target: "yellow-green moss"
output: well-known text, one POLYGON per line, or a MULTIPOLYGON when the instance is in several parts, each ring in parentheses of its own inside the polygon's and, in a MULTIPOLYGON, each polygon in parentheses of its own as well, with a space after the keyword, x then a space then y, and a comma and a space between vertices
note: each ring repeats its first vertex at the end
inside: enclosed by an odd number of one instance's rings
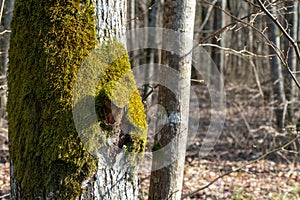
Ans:
MULTIPOLYGON (((108 65, 104 70, 97 88, 96 95, 96 110, 103 107, 104 98, 108 98, 113 104, 119 108, 126 110, 125 115, 125 119, 122 120, 122 123, 130 123, 130 132, 124 134, 130 134, 131 138, 133 142, 126 144, 126 150, 133 153, 140 153, 144 151, 146 141, 147 127, 146 116, 144 110, 144 106, 142 100, 136 87, 135 81, 132 73, 128 57, 127 52, 123 44, 118 42, 116 39, 103 45, 101 52, 103 52, 106 50, 107 55, 102 59, 109 61, 103 65, 108 65), (115 60, 109 60, 113 58, 115 60)), ((101 123, 101 113, 99 113, 100 119, 101 123)))
POLYGON ((8 102, 10 153, 14 168, 15 176, 21 187, 23 199, 34 199, 35 195, 45 196, 51 191, 60 191, 60 194, 54 194, 63 199, 73 199, 81 193, 81 183, 96 170, 96 161, 88 152, 81 142, 76 131, 72 117, 72 95, 74 82, 78 69, 90 51, 94 48, 96 43, 94 9, 92 1, 66 0, 16 0, 12 25, 11 43, 9 55, 9 64, 8 85, 9 89, 8 102))
MULTIPOLYGON (((95 106, 98 122, 107 137, 111 136, 112 128, 107 119, 109 115, 113 114, 106 108, 112 104, 119 109, 125 109, 125 116, 123 116, 122 124, 127 123, 127 129, 125 134, 130 134, 131 138, 134 142, 126 144, 125 150, 135 153, 140 153, 144 151, 146 139, 147 129, 146 116, 144 110, 144 105, 136 87, 135 81, 131 69, 127 52, 123 44, 114 39, 114 40, 106 42, 99 47, 98 47, 90 54, 86 60, 82 70, 77 77, 76 83, 78 87, 74 96, 75 101, 74 103, 78 110, 79 114, 86 109, 86 103, 81 104, 83 98, 85 103, 90 98, 95 98, 95 106)), ((94 139, 98 137, 92 132, 96 129, 87 126, 92 126, 96 122, 91 119, 83 120, 81 125, 83 138, 86 138, 86 143, 88 143, 88 149, 92 152, 97 151, 100 145, 94 144, 100 141, 94 139), (85 123, 90 120, 91 122, 85 123)), ((89 115, 83 112, 84 116, 89 116, 89 115)))
POLYGON ((92 1, 60 0, 16 0, 12 28, 8 82, 9 92, 8 100, 10 153, 14 168, 14 174, 20 185, 23 199, 33 199, 37 196, 45 196, 54 191, 60 191, 60 193, 55 193, 53 198, 68 199, 73 199, 80 194, 82 181, 93 174, 97 166, 96 161, 86 149, 80 139, 82 139, 88 147, 97 148, 99 143, 104 142, 102 134, 106 134, 104 138, 110 135, 110 130, 106 129, 100 133, 93 131, 100 125, 107 127, 104 118, 107 113, 103 110, 105 100, 110 101, 119 108, 127 110, 125 119, 130 123, 131 127, 129 133, 133 142, 126 145, 126 150, 135 153, 143 152, 145 147, 147 126, 143 104, 136 87, 124 45, 115 40, 104 44, 96 49, 88 58, 86 64, 94 66, 82 77, 77 76, 78 70, 86 58, 96 45, 94 10, 92 1), (72 115, 72 95, 76 96, 78 92, 80 98, 74 103, 80 107, 95 97, 98 120, 97 124, 91 119, 89 135, 78 137, 72 115), (73 92, 75 79, 84 79, 88 77, 92 77, 97 80, 97 85, 88 85, 85 96, 80 96, 81 90, 73 92), (97 76, 101 76, 99 81, 97 76))

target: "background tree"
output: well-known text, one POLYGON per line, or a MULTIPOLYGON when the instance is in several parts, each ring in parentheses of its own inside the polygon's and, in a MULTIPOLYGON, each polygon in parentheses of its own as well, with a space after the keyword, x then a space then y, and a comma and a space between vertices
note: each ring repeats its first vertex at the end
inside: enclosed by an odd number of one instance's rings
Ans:
POLYGON ((0 68, 1 66, 0 73, 0 87, 1 85, 0 92, 0 116, 4 118, 5 116, 6 118, 6 104, 7 100, 6 91, 7 86, 6 79, 7 72, 8 58, 8 53, 10 37, 10 25, 12 18, 13 14, 13 10, 14 0, 1 0, 0 3, 0 14, 0 45, 0 68))
POLYGON ((164 159, 154 158, 152 165, 154 170, 151 173, 149 195, 149 199, 180 199, 182 189, 185 151, 188 132, 188 122, 190 95, 191 64, 193 55, 183 56, 192 49, 193 31, 195 13, 196 1, 192 0, 184 1, 176 1, 166 0, 164 3, 164 9, 163 28, 170 29, 185 35, 177 38, 171 42, 179 48, 178 55, 174 55, 173 52, 163 52, 162 59, 163 63, 178 71, 179 75, 178 85, 176 87, 178 90, 178 94, 175 94, 167 88, 163 86, 159 86, 159 92, 158 101, 166 110, 169 121, 159 133, 155 137, 153 150, 158 150, 172 143, 171 148, 161 154, 164 159), (156 171, 156 166, 163 166, 164 160, 170 160, 170 165, 156 171))
MULTIPOLYGON (((284 25, 285 23, 287 27, 287 31, 291 34, 289 35, 295 40, 297 40, 298 31, 298 10, 299 2, 297 1, 287 1, 289 2, 285 2, 286 11, 284 17, 287 20, 282 20, 284 25)), ((287 80, 285 84, 285 88, 287 101, 287 105, 286 120, 288 124, 294 124, 296 119, 295 120, 294 111, 294 102, 296 99, 296 85, 294 81, 287 72, 288 71, 284 70, 284 78, 287 80)), ((293 71, 297 71, 297 56, 290 42, 286 40, 284 45, 284 49, 286 49, 287 53, 288 65, 291 69, 293 71)))
MULTIPOLYGON (((281 62, 277 56, 274 56, 271 60, 270 58, 270 63, 271 77, 273 85, 273 91, 274 99, 276 103, 275 106, 276 107, 275 112, 276 117, 277 125, 280 129, 284 127, 284 120, 283 113, 285 102, 286 104, 286 99, 284 87, 284 82, 282 68, 281 62)), ((277 27, 272 20, 269 20, 268 26, 269 30, 269 32, 268 30, 270 40, 276 47, 280 48, 280 35, 278 27, 277 27)), ((276 7, 272 5, 271 10, 272 14, 276 15, 276 7)), ((271 45, 270 48, 270 53, 274 53, 274 49, 271 45)))

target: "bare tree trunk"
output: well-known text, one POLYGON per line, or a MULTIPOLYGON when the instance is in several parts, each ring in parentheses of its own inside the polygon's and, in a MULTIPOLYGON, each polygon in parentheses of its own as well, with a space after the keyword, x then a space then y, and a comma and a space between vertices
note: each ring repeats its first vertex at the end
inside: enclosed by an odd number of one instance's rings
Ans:
MULTIPOLYGON (((285 16, 286 20, 288 23, 290 34, 292 38, 296 41, 297 39, 298 19, 298 6, 299 2, 295 1, 291 2, 286 2, 285 5, 287 14, 285 16)), ((290 76, 285 69, 285 76, 286 80, 288 80, 285 86, 287 101, 288 99, 287 114, 287 121, 291 124, 295 123, 294 114, 294 105, 295 97, 296 85, 292 78, 290 76)), ((296 55, 294 50, 291 46, 291 44, 287 41, 285 44, 285 49, 289 49, 288 60, 288 64, 290 68, 292 71, 296 71, 297 61, 296 55)))
MULTIPOLYGON (((273 92, 275 103, 275 109, 276 121, 278 128, 283 128, 284 126, 284 121, 283 110, 286 100, 284 88, 284 78, 283 76, 281 63, 278 57, 276 56, 270 60, 271 70, 271 77, 273 88, 273 92)), ((278 47, 280 47, 280 39, 278 27, 270 20, 268 19, 269 23, 268 25, 269 31, 269 35, 270 41, 271 41, 278 47)), ((270 11, 274 14, 276 14, 276 7, 272 6, 270 11)), ((273 53, 274 51, 272 47, 269 48, 270 53, 273 53)))
MULTIPOLYGON (((135 0, 132 0, 128 1, 128 25, 127 29, 129 30, 138 28, 139 23, 138 14, 139 14, 138 9, 138 5, 137 7, 138 2, 135 0)), ((131 66, 134 66, 132 67, 139 65, 139 52, 135 51, 131 51, 133 52, 129 52, 130 62, 131 62, 131 66)), ((130 34, 131 34, 131 38, 135 38, 135 31, 131 31, 130 34)), ((136 41, 133 40, 128 42, 132 43, 129 45, 134 45, 132 44, 136 41)))
POLYGON ((0 79, 0 118, 1 118, 5 117, 6 109, 6 104, 7 100, 6 93, 6 84, 7 86, 6 79, 7 72, 8 58, 9 43, 10 37, 10 25, 12 18, 13 14, 13 10, 14 0, 0 0, 0 6, 2 13, 1 13, 2 18, 0 20, 1 21, 0 26, 0 79), (1 7, 4 6, 3 8, 1 7))
MULTIPOLYGON (((146 62, 148 66, 147 65, 146 75, 145 73, 146 78, 149 78, 152 73, 154 69, 154 64, 159 62, 158 61, 157 51, 158 50, 149 48, 147 49, 146 50, 146 62)), ((153 0, 150 2, 150 6, 152 6, 151 10, 149 11, 148 20, 149 27, 156 27, 156 23, 158 4, 158 0, 153 0)), ((148 35, 148 43, 151 44, 155 44, 157 41, 156 34, 153 33, 153 35, 148 35)), ((151 91, 150 87, 146 85, 144 89, 144 94, 149 94, 147 93, 151 91)), ((147 104, 148 106, 151 101, 152 96, 150 96, 146 99, 147 104)))
MULTIPOLYGON (((219 65, 220 75, 220 80, 222 81, 218 82, 222 85, 219 85, 220 91, 220 93, 224 94, 224 88, 222 84, 223 84, 224 76, 224 71, 226 60, 224 59, 226 59, 225 55, 223 51, 221 51, 220 54, 220 61, 219 65)), ((222 16, 221 23, 221 27, 219 28, 225 27, 225 26, 227 23, 227 15, 223 12, 222 11, 221 18, 222 16)), ((220 46, 224 47, 228 46, 226 44, 227 40, 226 37, 226 33, 224 33, 224 35, 220 42, 220 46)), ((222 7, 225 11, 227 6, 227 2, 226 0, 222 0, 222 7)), ((219 98, 221 105, 224 102, 223 95, 220 95, 220 100, 219 98)))
POLYGON ((179 93, 177 96, 167 88, 160 86, 159 91, 159 103, 164 106, 167 112, 167 116, 170 122, 156 135, 154 146, 162 148, 172 142, 172 144, 169 151, 161 153, 164 159, 153 159, 152 169, 157 169, 156 167, 162 164, 166 160, 170 160, 170 165, 158 170, 153 170, 151 173, 149 195, 149 199, 153 200, 160 199, 174 199, 178 200, 181 198, 181 194, 183 181, 183 175, 185 156, 185 151, 188 132, 188 117, 189 109, 190 87, 191 61, 192 55, 179 57, 186 54, 191 46, 187 45, 189 40, 193 40, 193 32, 196 1, 192 0, 185 1, 181 0, 178 1, 166 0, 164 6, 164 28, 171 29, 186 34, 185 40, 181 38, 173 42, 178 44, 180 55, 171 55, 174 52, 164 52, 163 57, 163 62, 179 72, 178 89, 179 93))

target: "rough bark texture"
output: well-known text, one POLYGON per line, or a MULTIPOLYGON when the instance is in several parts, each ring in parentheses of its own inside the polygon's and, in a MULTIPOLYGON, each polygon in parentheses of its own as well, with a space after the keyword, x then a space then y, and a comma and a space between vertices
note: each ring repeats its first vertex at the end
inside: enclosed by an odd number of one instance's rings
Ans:
MULTIPOLYGON (((172 142, 170 151, 162 153, 163 159, 154 158, 152 166, 153 169, 163 164, 166 160, 170 161, 170 165, 156 171, 152 171, 151 176, 150 184, 149 199, 157 200, 158 199, 180 199, 183 179, 183 174, 185 154, 186 143, 188 131, 188 118, 189 108, 190 86, 191 60, 191 54, 181 57, 184 55, 191 49, 191 43, 189 43, 193 38, 193 32, 196 1, 192 0, 185 1, 181 0, 177 1, 167 0, 164 3, 164 28, 171 29, 183 34, 185 37, 181 36, 177 40, 171 41, 179 50, 179 55, 173 55, 173 52, 164 52, 162 60, 171 67, 179 72, 178 89, 178 94, 174 94, 167 88, 160 86, 159 91, 159 103, 164 106, 167 112, 169 122, 156 136, 153 150, 159 150, 172 142)), ((165 41, 171 42, 167 38, 163 40, 165 41)))
POLYGON ((13 166, 12 176, 16 179, 12 182, 11 199, 44 199, 49 198, 60 199, 73 199, 82 192, 81 182, 91 176, 96 167, 96 162, 83 146, 76 132, 72 117, 72 90, 77 71, 83 60, 96 44, 95 35, 94 6, 87 1, 84 5, 78 2, 70 1, 30 1, 16 0, 12 24, 11 43, 9 53, 8 87, 9 91, 7 110, 8 108, 9 128, 10 155, 13 166))
MULTIPOLYGON (((147 127, 140 96, 135 89, 128 98, 126 93, 114 95, 114 92, 121 92, 123 87, 113 87, 120 80, 127 79, 125 83, 133 87, 134 81, 133 77, 130 73, 130 66, 124 44, 117 41, 125 31, 125 4, 123 0, 107 1, 29 1, 17 0, 15 5, 10 53, 10 60, 8 81, 9 89, 8 105, 9 119, 9 139, 11 143, 10 153, 12 162, 12 174, 11 195, 13 199, 137 199, 137 191, 136 156, 131 156, 143 152, 147 127), (97 91, 91 95, 95 100, 98 119, 103 131, 94 134, 96 138, 112 136, 117 138, 115 142, 108 138, 104 145, 111 147, 95 150, 99 153, 91 155, 90 148, 81 142, 73 120, 72 109, 75 81, 78 77, 78 72, 84 60, 88 58, 95 46, 102 51, 102 59, 97 66, 101 67, 106 66, 106 71, 96 71, 103 76, 98 85, 97 91), (121 118, 127 120, 127 124, 132 124, 125 131, 120 128, 121 118), (117 52, 122 54, 116 60, 110 61, 110 55, 117 52), (125 117, 122 116, 126 104, 128 104, 124 113, 125 117), (97 17, 97 24, 95 20, 95 12, 97 17)), ((74 109, 87 102, 80 98, 74 109)))
POLYGON ((122 36, 124 36, 126 29, 126 1, 116 0, 93 0, 94 4, 95 4, 97 21, 97 32, 98 40, 100 44, 105 40, 106 41, 111 40, 115 38, 122 40, 122 36))
MULTIPOLYGON (((86 183, 84 185, 86 192, 81 197, 81 199, 116 199, 114 200, 123 199, 138 199, 138 181, 136 161, 138 160, 138 157, 131 157, 134 161, 129 163, 128 156, 124 152, 119 150, 125 146, 132 149, 128 150, 132 153, 141 153, 144 149, 144 144, 146 136, 145 134, 140 137, 134 138, 128 129, 123 131, 122 126, 122 119, 125 114, 121 111, 119 116, 120 120, 116 119, 116 115, 114 115, 115 119, 108 123, 113 125, 113 133, 111 137, 119 138, 118 144, 123 143, 120 135, 131 135, 133 144, 131 148, 129 143, 120 145, 116 148, 110 147, 98 154, 98 168, 96 174, 86 183), (143 143, 140 149, 136 148, 139 143, 143 143)), ((102 45, 117 38, 117 40, 122 41, 122 38, 125 32, 126 12, 126 1, 118 0, 111 1, 99 0, 95 0, 97 20, 97 35, 100 45, 102 45)), ((108 104, 113 106, 118 110, 123 110, 125 106, 120 106, 117 102, 113 102, 111 98, 103 97, 109 101, 108 104)), ((130 70, 130 67, 127 55, 122 63, 127 63, 117 67, 122 68, 127 66, 126 70, 130 70)), ((143 107, 140 97, 135 96, 138 102, 133 103, 137 106, 143 107)), ((142 116, 138 116, 139 120, 143 121, 143 127, 146 128, 145 117, 143 114, 142 116)), ((109 69, 109 77, 117 70, 119 71, 122 69, 109 69)), ((103 98, 100 91, 100 102, 103 102, 103 98)), ((110 114, 105 112, 103 113, 106 117, 110 114)), ((116 51, 113 47, 112 51, 116 51)), ((130 106, 128 110, 130 111, 130 106)))

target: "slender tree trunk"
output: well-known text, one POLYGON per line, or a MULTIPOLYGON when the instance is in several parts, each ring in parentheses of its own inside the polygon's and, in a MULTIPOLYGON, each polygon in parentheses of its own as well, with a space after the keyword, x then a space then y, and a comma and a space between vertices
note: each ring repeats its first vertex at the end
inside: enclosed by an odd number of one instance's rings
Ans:
MULTIPOLYGON (((218 83, 220 83, 219 87, 220 89, 220 93, 224 94, 224 87, 222 86, 224 78, 224 71, 226 60, 224 59, 226 59, 225 55, 223 51, 221 51, 220 54, 220 62, 219 66, 220 72, 220 80, 222 80, 218 83)), ((221 27, 219 28, 225 27, 225 26, 227 23, 227 16, 223 11, 221 15, 222 18, 221 23, 221 27)), ((223 37, 220 42, 220 46, 224 47, 228 46, 226 44, 227 40, 226 37, 226 33, 224 33, 223 37)), ((225 11, 227 6, 227 2, 226 0, 222 0, 222 7, 225 11)), ((220 104, 222 104, 224 102, 223 95, 220 95, 220 104)))
MULTIPOLYGON (((170 151, 163 153, 164 159, 153 159, 152 169, 155 169, 166 160, 171 160, 170 165, 160 169, 151 172, 149 199, 173 199, 180 200, 183 181, 183 175, 185 156, 185 152, 188 130, 188 121, 190 89, 191 60, 192 56, 180 57, 180 55, 172 55, 172 52, 164 52, 163 57, 163 62, 179 72, 178 88, 179 94, 176 95, 166 88, 161 86, 159 89, 159 103, 165 107, 170 123, 165 125, 161 132, 160 131, 156 137, 154 146, 162 148, 172 142, 170 151)), ((179 38, 174 44, 177 42, 180 54, 183 55, 191 48, 192 44, 188 45, 188 40, 193 40, 193 32, 196 1, 192 0, 185 1, 181 0, 178 1, 166 0, 164 6, 164 28, 171 29, 186 34, 186 40, 179 38)))
POLYGON ((8 59, 8 55, 10 36, 10 25, 12 18, 13 14, 13 10, 14 0, 0 0, 0 9, 3 5, 2 15, 0 26, 0 78, 0 88, 1 86, 0 93, 0 118, 1 118, 5 117, 6 109, 7 96, 6 95, 6 84, 7 86, 6 79, 7 71, 8 59))
MULTIPOLYGON (((158 63, 157 51, 158 50, 149 48, 147 49, 146 50, 146 62, 148 66, 147 65, 146 75, 145 73, 146 78, 149 78, 152 73, 154 69, 154 64, 157 63, 158 63)), ((150 27, 156 27, 156 23, 158 4, 158 0, 153 0, 150 2, 150 6, 154 5, 149 12, 148 19, 149 28, 150 27)), ((156 34, 152 35, 148 35, 148 43, 151 44, 155 44, 157 40, 156 35, 156 34)), ((149 94, 147 93, 151 91, 150 87, 146 85, 144 89, 144 94, 149 94)), ((150 104, 152 96, 150 96, 146 99, 147 105, 149 105, 150 104)))
MULTIPOLYGON (((286 101, 285 93, 284 88, 284 80, 283 76, 281 63, 278 57, 276 56, 270 60, 272 85, 273 85, 273 91, 274 99, 276 103, 275 106, 274 104, 275 108, 276 121, 278 128, 283 128, 284 124, 283 108, 286 101)), ((269 22, 268 26, 269 28, 269 37, 272 42, 278 47, 280 47, 280 39, 278 27, 270 20, 268 20, 269 22)), ((276 14, 276 7, 272 6, 270 11, 274 14, 276 14)), ((271 46, 269 50, 272 54, 274 51, 272 47, 271 46)))
MULTIPOLYGON (((138 2, 135 0, 131 0, 129 1, 128 2, 128 25, 127 29, 129 30, 138 28, 139 23, 138 16, 139 13, 137 12, 138 8, 138 5, 137 7, 138 2)), ((134 66, 132 67, 139 65, 139 58, 138 53, 140 52, 134 51, 130 52, 129 51, 130 63, 131 61, 131 66, 134 66)), ((131 38, 135 38, 135 31, 131 31, 130 34, 131 34, 131 38)), ((134 45, 132 44, 136 41, 132 40, 128 42, 132 43, 129 45, 134 45)))
MULTIPOLYGON (((198 42, 200 42, 200 41, 203 36, 203 32, 202 34, 205 25, 201 23, 203 23, 202 14, 203 16, 203 11, 202 6, 200 1, 196 1, 195 21, 194 26, 194 40, 198 42)), ((192 68, 191 77, 193 79, 201 79, 200 76, 194 68, 192 68)), ((193 56, 194 58, 194 53, 193 56)), ((207 15, 209 15, 208 13, 207 15)))
MULTIPOLYGON (((289 2, 285 3, 286 8, 287 8, 285 17, 289 25, 289 29, 291 37, 296 41, 297 39, 298 19, 298 6, 299 2, 295 1, 291 2, 289 2)), ((285 76, 286 80, 288 80, 285 86, 286 93, 287 99, 289 102, 287 108, 287 121, 291 124, 295 123, 294 114, 294 106, 296 86, 295 82, 292 79, 285 69, 285 76)), ((296 55, 294 50, 291 46, 291 44, 287 41, 285 44, 285 49, 289 49, 288 60, 288 64, 290 68, 292 71, 296 71, 297 61, 296 55)))

